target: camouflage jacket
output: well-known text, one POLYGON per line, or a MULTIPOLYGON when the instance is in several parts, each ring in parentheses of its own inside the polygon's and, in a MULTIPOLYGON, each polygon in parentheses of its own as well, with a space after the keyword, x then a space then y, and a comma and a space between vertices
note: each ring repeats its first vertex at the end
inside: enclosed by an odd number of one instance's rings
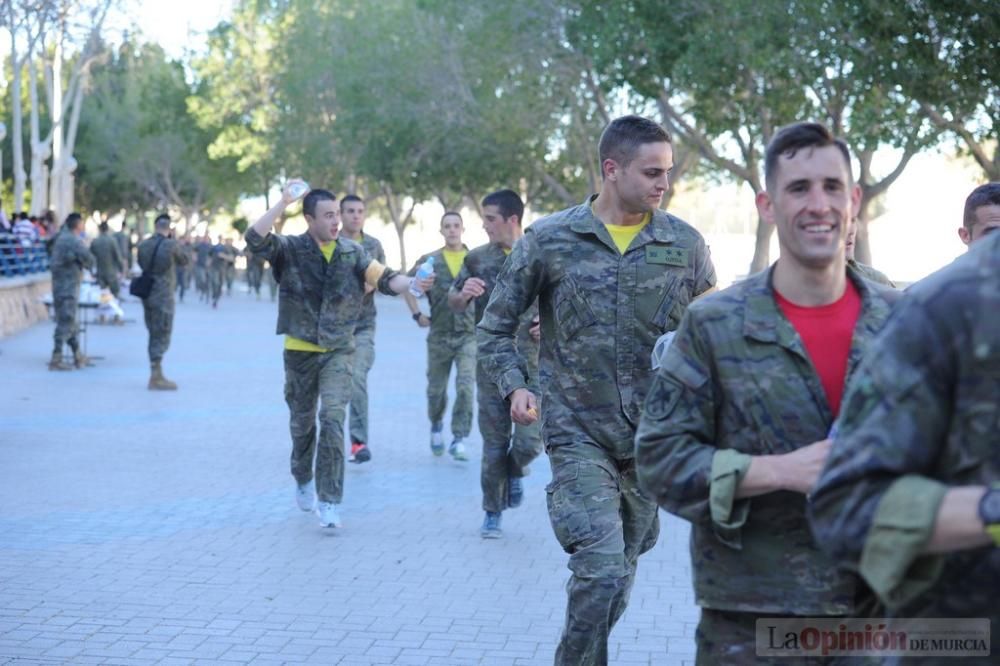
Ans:
POLYGON ((234 247, 225 245, 223 242, 212 246, 210 252, 209 269, 218 272, 225 272, 228 268, 234 264, 235 260, 239 255, 239 251, 234 247))
POLYGON ((475 325, 475 313, 473 308, 467 308, 463 313, 455 313, 448 306, 448 293, 456 276, 452 276, 443 252, 445 248, 443 247, 435 251, 420 257, 408 274, 414 277, 419 267, 429 258, 433 259, 435 274, 434 285, 426 295, 429 302, 431 323, 429 333, 430 339, 444 339, 457 340, 474 335, 475 325))
POLYGON ((249 250, 269 261, 279 282, 279 309, 276 333, 292 336, 330 350, 353 350, 355 329, 361 316, 361 305, 366 282, 375 285, 383 293, 394 295, 388 283, 397 273, 374 261, 360 245, 346 238, 339 238, 332 258, 327 262, 315 240, 307 233, 296 236, 269 234, 264 238, 251 228, 245 236, 249 250))
POLYGON ((207 268, 212 254, 213 246, 211 243, 200 241, 194 245, 195 262, 196 266, 207 268))
POLYGON ((176 289, 176 265, 188 265, 191 256, 177 240, 155 233, 141 242, 137 248, 137 261, 144 274, 154 277, 152 290, 149 297, 143 301, 146 307, 155 307, 172 310, 174 303, 174 293, 176 289), (156 249, 158 241, 161 245, 156 249))
MULTIPOLYGON (((488 303, 496 286, 498 277, 507 260, 508 255, 499 244, 490 243, 471 250, 466 256, 451 288, 455 293, 460 292, 468 278, 475 277, 483 280, 485 284, 485 293, 475 299, 475 323, 478 324, 483 317, 488 303)), ((533 359, 519 355, 524 373, 533 389, 537 389, 536 377, 529 371, 529 367, 533 367, 538 354, 538 344, 530 336, 529 331, 538 312, 537 302, 532 302, 531 306, 520 315, 514 338, 516 351, 535 356, 533 359)))
POLYGON ((896 284, 884 274, 871 266, 858 262, 853 259, 849 259, 848 264, 859 274, 866 279, 889 287, 896 288, 896 284))
POLYGON ((64 228, 54 238, 51 249, 50 266, 52 278, 52 290, 54 299, 70 297, 78 297, 82 275, 82 270, 93 268, 94 264, 93 256, 89 251, 83 241, 71 231, 64 228))
POLYGON ((97 275, 103 277, 112 277, 126 269, 117 243, 113 237, 105 233, 100 235, 91 242, 90 251, 96 261, 97 275))
POLYGON ((909 288, 897 311, 864 360, 845 398, 836 440, 820 479, 811 496, 810 512, 816 540, 839 560, 857 570, 895 613, 903 617, 991 617, 994 635, 1000 625, 1000 547, 983 547, 941 556, 921 555, 921 550, 932 532, 941 500, 949 487, 1000 484, 1000 238, 998 233, 984 240, 948 267, 909 288))
POLYGON ((129 233, 122 231, 118 231, 113 234, 114 239, 119 248, 120 254, 126 264, 126 269, 131 268, 132 256, 132 251, 133 247, 131 237, 129 233))
POLYGON ((594 216, 589 201, 534 222, 516 245, 504 268, 478 330, 479 355, 503 396, 525 386, 524 372, 510 344, 518 316, 537 298, 541 324, 540 384, 542 436, 548 447, 587 440, 621 461, 633 457, 633 440, 643 401, 651 381, 650 354, 658 337, 677 326, 689 302, 715 285, 715 272, 704 240, 692 226, 662 211, 657 211, 622 256, 603 223, 594 216))
MULTIPOLYGON (((785 490, 736 501, 735 490, 750 463, 750 456, 786 453, 826 438, 834 420, 821 382, 800 337, 777 305, 771 283, 773 267, 692 305, 664 356, 647 399, 636 438, 637 471, 640 484, 664 509, 692 522, 691 552, 696 602, 704 607, 729 611, 829 615, 853 612, 856 595, 865 592, 853 576, 837 571, 832 560, 815 546, 807 524, 805 496, 785 490)), ((889 315, 896 292, 863 280, 849 268, 848 273, 862 297, 862 307, 853 335, 847 369, 848 379, 889 315)))
MULTIPOLYGON (((365 294, 362 301, 362 312, 355 332, 374 328, 376 316, 375 297, 374 290, 365 294)), ((363 247, 370 257, 384 265, 386 262, 384 250, 379 240, 372 236, 362 233, 360 244, 363 247)))

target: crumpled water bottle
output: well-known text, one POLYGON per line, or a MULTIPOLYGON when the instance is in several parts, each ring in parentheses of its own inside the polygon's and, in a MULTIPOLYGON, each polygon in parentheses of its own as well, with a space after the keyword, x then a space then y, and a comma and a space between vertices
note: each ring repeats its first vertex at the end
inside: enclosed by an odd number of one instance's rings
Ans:
POLYGON ((416 286, 416 282, 430 277, 434 272, 434 262, 432 258, 428 258, 417 270, 415 276, 411 281, 409 288, 410 294, 417 298, 423 297, 423 292, 416 286))
POLYGON ((308 193, 311 189, 308 183, 303 182, 299 182, 292 185, 289 189, 289 193, 296 199, 301 197, 308 193))

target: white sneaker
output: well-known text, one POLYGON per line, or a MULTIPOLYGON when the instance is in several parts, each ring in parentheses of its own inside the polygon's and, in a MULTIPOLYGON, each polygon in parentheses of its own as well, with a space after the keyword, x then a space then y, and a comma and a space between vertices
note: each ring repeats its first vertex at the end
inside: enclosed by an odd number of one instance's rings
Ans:
POLYGON ((456 438, 449 447, 448 451, 455 461, 467 461, 468 459, 463 441, 459 438, 456 438))
POLYGON ((330 502, 319 501, 317 506, 316 513, 320 519, 320 526, 338 528, 342 527, 342 523, 337 510, 337 505, 330 502))
POLYGON ((313 479, 305 484, 301 484, 297 486, 296 495, 296 501, 298 506, 302 511, 309 512, 314 510, 316 502, 315 483, 313 479))

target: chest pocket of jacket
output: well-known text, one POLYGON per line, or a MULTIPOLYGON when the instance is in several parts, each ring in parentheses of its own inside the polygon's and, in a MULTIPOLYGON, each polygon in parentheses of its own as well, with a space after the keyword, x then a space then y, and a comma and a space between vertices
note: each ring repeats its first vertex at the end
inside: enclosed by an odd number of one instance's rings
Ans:
POLYGON ((674 315, 678 305, 686 304, 689 298, 685 292, 686 268, 642 262, 638 265, 636 271, 636 298, 635 309, 638 320, 657 329, 662 333, 675 329, 679 323, 679 317, 674 315))
POLYGON ((564 340, 571 340, 583 329, 596 323, 597 319, 593 310, 579 291, 575 283, 571 277, 565 277, 558 285, 555 295, 555 315, 559 336, 564 340))

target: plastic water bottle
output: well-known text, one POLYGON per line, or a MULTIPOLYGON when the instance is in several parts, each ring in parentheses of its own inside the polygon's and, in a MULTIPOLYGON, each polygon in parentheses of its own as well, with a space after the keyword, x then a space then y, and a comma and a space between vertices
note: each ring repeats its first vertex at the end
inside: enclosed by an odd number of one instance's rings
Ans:
POLYGON ((303 182, 299 182, 292 185, 289 189, 289 193, 296 199, 301 197, 308 193, 311 189, 308 183, 303 182))
POLYGON ((410 294, 417 298, 423 297, 423 293, 416 285, 416 281, 430 277, 434 272, 434 262, 432 258, 428 258, 418 269, 413 279, 410 284, 409 289, 410 294))

